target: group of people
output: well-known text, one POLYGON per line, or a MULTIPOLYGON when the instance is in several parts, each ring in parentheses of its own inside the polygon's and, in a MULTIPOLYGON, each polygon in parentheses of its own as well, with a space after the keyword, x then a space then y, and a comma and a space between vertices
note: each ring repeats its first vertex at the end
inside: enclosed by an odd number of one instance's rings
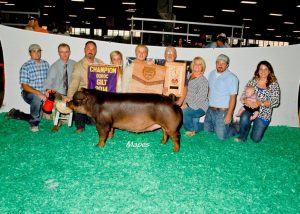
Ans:
POLYGON ((187 136, 192 136, 202 128, 199 124, 199 117, 205 115, 204 126, 203 131, 214 132, 219 139, 225 139, 230 137, 237 136, 234 140, 237 142, 247 141, 251 126, 253 122, 251 138, 254 142, 260 142, 271 120, 273 108, 278 107, 280 103, 280 88, 272 66, 268 61, 263 61, 259 62, 252 78, 246 85, 245 89, 240 99, 241 102, 244 106, 239 111, 238 116, 240 117, 239 128, 239 132, 233 125, 233 115, 236 104, 238 91, 238 78, 228 69, 230 61, 229 57, 221 53, 216 60, 216 69, 210 72, 207 80, 203 75, 205 68, 205 61, 200 57, 195 57, 192 62, 192 72, 189 79, 186 99, 183 107, 183 123, 187 136))
POLYGON ((210 42, 208 44, 206 41, 206 35, 204 34, 201 35, 200 38, 198 38, 191 44, 188 43, 181 37, 180 36, 175 44, 176 47, 187 47, 206 48, 227 48, 231 47, 228 43, 228 39, 225 33, 221 33, 216 36, 214 36, 212 37, 210 42))
POLYGON ((43 33, 48 33, 57 34, 61 35, 70 36, 70 32, 72 28, 68 26, 64 23, 61 23, 57 24, 54 22, 47 26, 47 29, 40 26, 40 23, 38 18, 33 16, 29 16, 31 17, 28 17, 28 22, 24 29, 26 30, 38 32, 43 33))
POLYGON ((36 17, 30 16, 28 19, 28 23, 25 27, 25 28, 23 29, 28 30, 44 33, 48 33, 48 30, 41 27, 39 23, 39 21, 36 17))
MULTIPOLYGON (((219 139, 225 139, 233 136, 237 136, 234 140, 238 142, 247 140, 252 122, 253 126, 251 136, 252 140, 256 142, 260 142, 271 120, 272 113, 272 109, 280 105, 280 89, 273 69, 270 63, 266 61, 262 61, 258 64, 253 77, 247 84, 247 86, 240 100, 244 104, 244 108, 239 111, 240 121, 240 127, 239 134, 233 126, 233 115, 236 104, 238 91, 238 78, 228 69, 230 61, 229 57, 221 53, 216 60, 216 66, 215 70, 211 71, 207 79, 204 75, 206 67, 205 59, 197 55, 191 62, 191 71, 186 73, 186 79, 183 91, 182 96, 177 98, 176 104, 182 107, 183 115, 183 126, 185 130, 185 135, 192 137, 198 132, 203 130, 209 132, 214 132, 219 139), (198 120, 205 115, 204 125, 198 120), (252 88, 252 92, 248 93, 248 88, 252 88)), ((24 119, 29 122, 31 131, 37 132, 42 116, 42 105, 49 95, 54 92, 66 102, 71 100, 75 92, 88 86, 87 66, 91 64, 105 64, 101 59, 96 58, 97 50, 97 44, 91 40, 85 43, 84 52, 84 56, 80 61, 76 62, 70 58, 71 50, 68 44, 63 43, 58 46, 58 51, 59 59, 50 66, 49 63, 41 58, 41 47, 37 44, 30 45, 29 50, 30 60, 23 64, 20 70, 20 82, 23 100, 30 105, 30 115, 12 109, 7 116, 9 118, 24 119)), ((153 64, 153 61, 147 61, 148 49, 146 45, 140 44, 135 47, 135 60, 129 65, 123 68, 123 57, 121 51, 112 51, 110 55, 110 63, 119 67, 119 78, 117 81, 117 93, 126 93, 131 92, 132 76, 135 65, 139 63, 149 64, 153 64)), ((77 134, 84 131, 85 125, 93 122, 88 116, 74 112, 74 119, 77 134)), ((171 45, 165 48, 164 62, 175 62, 177 57, 176 49, 171 45)), ((53 127, 53 131, 58 131, 59 124, 53 127)), ((166 94, 166 88, 164 88, 162 93, 166 94)))

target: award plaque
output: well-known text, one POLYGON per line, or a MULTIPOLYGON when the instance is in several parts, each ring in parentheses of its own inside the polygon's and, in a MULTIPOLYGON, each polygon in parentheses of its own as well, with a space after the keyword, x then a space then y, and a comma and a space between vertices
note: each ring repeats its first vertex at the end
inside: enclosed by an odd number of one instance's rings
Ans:
POLYGON ((156 64, 150 65, 149 65, 145 63, 135 63, 133 67, 133 70, 132 79, 130 92, 139 93, 151 93, 162 94, 163 87, 165 78, 166 68, 165 66, 155 65, 156 64))
POLYGON ((173 94, 177 96, 178 97, 182 96, 183 91, 185 83, 186 73, 186 63, 178 62, 167 62, 165 63, 166 69, 166 73, 164 87, 168 89, 167 90, 166 95, 173 94))

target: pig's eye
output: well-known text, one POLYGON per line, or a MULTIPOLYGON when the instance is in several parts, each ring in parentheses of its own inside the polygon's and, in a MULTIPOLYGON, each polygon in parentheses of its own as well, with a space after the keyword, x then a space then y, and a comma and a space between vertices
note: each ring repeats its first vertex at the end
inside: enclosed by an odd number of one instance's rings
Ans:
POLYGON ((82 104, 85 99, 76 99, 75 101, 74 99, 74 104, 77 105, 77 106, 82 104))

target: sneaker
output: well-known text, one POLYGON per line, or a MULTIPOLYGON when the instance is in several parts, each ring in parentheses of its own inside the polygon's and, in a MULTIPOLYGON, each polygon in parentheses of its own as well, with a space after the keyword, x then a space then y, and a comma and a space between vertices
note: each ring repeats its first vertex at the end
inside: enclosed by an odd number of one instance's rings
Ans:
POLYGON ((16 110, 17 109, 13 108, 5 115, 5 118, 9 118, 7 119, 12 118, 14 117, 14 112, 15 114, 16 110))
POLYGON ((195 135, 195 131, 187 131, 186 130, 185 135, 189 137, 193 137, 195 135))
POLYGON ((241 142, 243 140, 240 138, 234 138, 234 141, 237 142, 241 142))
POLYGON ((31 132, 38 132, 39 131, 39 127, 37 126, 31 126, 30 128, 31 132))

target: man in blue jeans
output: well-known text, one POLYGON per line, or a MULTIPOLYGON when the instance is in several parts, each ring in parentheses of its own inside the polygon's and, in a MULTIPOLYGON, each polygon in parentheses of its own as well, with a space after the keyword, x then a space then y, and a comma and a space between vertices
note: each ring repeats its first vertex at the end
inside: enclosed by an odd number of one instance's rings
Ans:
MULTIPOLYGON (((49 67, 49 63, 41 58, 41 47, 37 44, 31 44, 29 47, 29 55, 32 58, 23 64, 20 70, 20 81, 22 92, 22 96, 25 102, 30 105, 30 116, 27 118, 30 125, 30 129, 33 133, 39 131, 39 124, 41 120, 42 116, 42 105, 46 98, 44 88, 43 89, 44 81, 46 80, 49 67)), ((13 118, 17 119, 21 117, 15 114, 13 118)), ((25 113, 19 112, 20 115, 25 113)))
POLYGON ((232 127, 232 121, 238 90, 238 79, 232 72, 228 70, 230 59, 229 61, 229 57, 221 53, 216 60, 216 69, 210 72, 208 80, 209 84, 209 107, 206 113, 204 124, 204 130, 210 132, 215 132, 219 139, 225 139, 233 136, 237 134, 236 130, 232 127))

